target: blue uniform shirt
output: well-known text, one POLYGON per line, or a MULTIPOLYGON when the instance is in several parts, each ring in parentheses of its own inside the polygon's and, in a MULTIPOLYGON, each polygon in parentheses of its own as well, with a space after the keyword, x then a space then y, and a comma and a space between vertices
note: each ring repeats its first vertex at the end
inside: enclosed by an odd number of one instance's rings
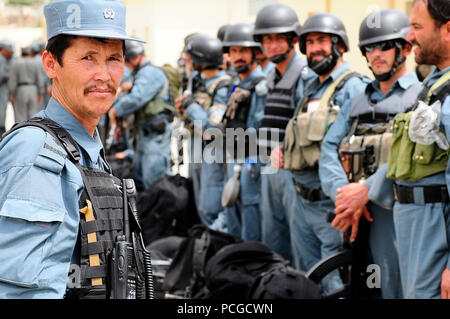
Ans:
MULTIPOLYGON (((348 99, 342 106, 340 111, 334 123, 330 128, 326 136, 323 141, 319 161, 319 174, 322 186, 324 192, 334 200, 337 194, 337 189, 348 184, 349 182, 345 173, 342 167, 338 151, 341 141, 349 132, 352 124, 350 120, 351 104, 351 99, 348 99)), ((373 101, 378 102, 398 93, 406 90, 412 85, 419 82, 415 73, 410 73, 398 79, 393 84, 390 91, 385 96, 379 88, 379 81, 374 81, 368 84, 374 87, 371 97, 373 101)), ((369 179, 365 182, 370 185, 369 179)))
MULTIPOLYGON (((311 77, 310 75, 299 82, 299 85, 297 89, 297 93, 299 102, 305 97, 309 97, 310 100, 320 99, 331 84, 335 81, 345 72, 349 69, 349 64, 345 62, 337 68, 321 83, 317 74, 311 77)), ((360 77, 353 77, 345 83, 344 87, 335 95, 335 104, 341 107, 341 111, 343 106, 354 96, 364 90, 369 81, 360 77)), ((293 171, 293 175, 295 179, 299 184, 304 185, 308 188, 313 189, 319 189, 321 188, 318 170, 314 169, 315 170, 293 171)), ((313 73, 313 72, 310 71, 306 74, 313 73)))
MULTIPOLYGON (((74 164, 70 162, 61 146, 47 133, 37 127, 27 127, 16 131, 6 137, 0 144, 0 294, 0 298, 62 298, 65 292, 68 272, 78 233, 79 217, 79 200, 84 188, 80 173, 74 164)), ((99 168, 103 167, 100 156, 102 144, 96 131, 93 138, 77 120, 52 97, 46 109, 37 115, 47 117, 63 126, 80 146, 81 164, 85 166, 99 168)))
POLYGON ((267 76, 269 73, 270 72, 276 67, 276 64, 272 63, 274 62, 270 62, 263 68, 265 69, 262 69, 263 74, 267 76))
MULTIPOLYGON (((158 95, 164 87, 167 81, 167 78, 162 70, 148 63, 148 64, 142 66, 136 74, 135 77, 132 89, 128 94, 121 96, 114 102, 113 106, 117 113, 118 117, 131 114, 138 110, 144 106, 158 95)), ((168 102, 168 92, 166 92, 163 99, 168 102)))

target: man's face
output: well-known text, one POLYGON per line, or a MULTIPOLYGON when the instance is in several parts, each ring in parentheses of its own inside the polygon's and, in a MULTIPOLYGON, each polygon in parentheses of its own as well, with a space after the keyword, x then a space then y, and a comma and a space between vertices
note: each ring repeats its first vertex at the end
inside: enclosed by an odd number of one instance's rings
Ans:
POLYGON ((232 65, 236 68, 252 63, 253 58, 253 54, 252 49, 247 47, 231 46, 229 50, 229 55, 232 65))
POLYGON ((415 59, 418 64, 424 64, 435 65, 439 64, 447 53, 447 49, 444 45, 441 35, 440 28, 437 28, 433 19, 429 14, 425 3, 421 1, 417 1, 413 6, 410 18, 411 27, 407 37, 407 40, 413 43, 415 48, 414 51, 415 55, 415 59))
POLYGON ((106 113, 114 101, 124 70, 123 40, 108 40, 104 43, 92 38, 82 37, 78 37, 73 40, 72 44, 64 53, 62 59, 62 66, 54 59, 54 67, 50 76, 53 80, 55 96, 73 115, 79 119, 91 117, 97 118, 106 113))
POLYGON ((288 38, 286 34, 268 34, 262 36, 262 40, 261 42, 264 50, 266 54, 269 58, 286 53, 289 49, 289 47, 288 38))
POLYGON ((305 39, 306 51, 306 55, 310 66, 318 63, 328 56, 332 53, 332 47, 333 45, 330 34, 320 33, 308 33, 305 39))
POLYGON ((10 60, 12 57, 14 53, 15 52, 11 51, 5 49, 1 49, 0 52, 7 60, 10 60))
POLYGON ((368 63, 372 71, 376 75, 381 75, 390 72, 393 66, 395 61, 396 51, 395 46, 387 50, 382 50, 377 46, 373 46, 372 52, 367 51, 366 49, 365 53, 368 63))

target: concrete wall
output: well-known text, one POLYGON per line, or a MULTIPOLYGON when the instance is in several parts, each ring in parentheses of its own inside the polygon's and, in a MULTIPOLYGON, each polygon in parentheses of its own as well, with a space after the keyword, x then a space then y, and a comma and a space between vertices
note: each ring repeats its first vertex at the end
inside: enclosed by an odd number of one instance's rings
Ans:
MULTIPOLYGON (((175 64, 183 45, 184 36, 194 32, 200 32, 215 36, 221 25, 245 22, 253 24, 259 9, 268 4, 276 2, 285 3, 293 7, 297 13, 302 24, 311 14, 321 12, 328 12, 336 15, 344 21, 350 41, 350 51, 345 56, 346 60, 350 62, 352 68, 364 74, 371 76, 365 60, 362 56, 357 45, 358 43, 359 27, 362 20, 373 11, 389 8, 395 8, 408 14, 411 0, 286 0, 279 1, 271 0, 192 0, 188 1, 176 0, 125 0, 127 7, 127 22, 128 32, 146 40, 146 52, 155 64, 171 63, 175 64)), ((415 65, 412 55, 407 62, 409 70, 413 70, 415 65)))

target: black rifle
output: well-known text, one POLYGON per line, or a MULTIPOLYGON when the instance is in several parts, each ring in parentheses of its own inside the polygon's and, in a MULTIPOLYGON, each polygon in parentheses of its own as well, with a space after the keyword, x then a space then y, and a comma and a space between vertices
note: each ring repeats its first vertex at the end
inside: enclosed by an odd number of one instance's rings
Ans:
MULTIPOLYGON (((369 240, 370 225, 368 221, 361 217, 359 223, 357 239, 353 242, 350 242, 351 228, 343 233, 343 245, 341 251, 330 256, 322 260, 310 269, 307 273, 306 276, 318 284, 323 278, 336 269, 338 269, 344 285, 342 289, 324 297, 331 299, 341 298, 356 299, 376 298, 379 293, 379 289, 369 289, 366 283, 367 278, 366 267, 369 262, 370 257, 368 240, 369 240)), ((364 149, 346 149, 339 152, 344 156, 347 163, 343 163, 344 169, 350 182, 356 182, 355 178, 361 173, 361 166, 355 172, 354 161, 354 156, 363 156, 363 165, 364 173, 369 176, 374 173, 374 150, 373 146, 368 146, 364 149)), ((328 211, 326 215, 327 221, 331 223, 335 217, 334 213, 328 211)))
POLYGON ((132 179, 124 179, 122 183, 123 203, 123 211, 124 235, 117 236, 114 248, 111 257, 111 299, 136 299, 136 284, 138 277, 136 270, 135 264, 134 248, 131 242, 129 215, 129 202, 128 197, 129 193, 130 181, 134 183, 132 179))

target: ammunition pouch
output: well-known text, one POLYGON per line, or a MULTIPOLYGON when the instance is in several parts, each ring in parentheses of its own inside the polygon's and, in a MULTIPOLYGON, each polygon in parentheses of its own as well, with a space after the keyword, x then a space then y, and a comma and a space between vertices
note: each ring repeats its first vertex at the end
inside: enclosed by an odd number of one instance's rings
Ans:
POLYGON ((357 135, 346 136, 341 142, 339 152, 343 167, 348 176, 351 176, 351 181, 356 182, 362 179, 366 179, 370 176, 375 173, 378 168, 387 162, 392 141, 392 120, 390 122, 372 127, 368 127, 364 125, 358 125, 356 131, 357 135))
POLYGON ((312 113, 300 113, 295 115, 287 124, 285 137, 283 142, 284 168, 288 170, 303 170, 303 169, 316 166, 318 162, 321 147, 321 143, 328 129, 329 125, 333 123, 338 113, 337 107, 321 107, 312 113))
POLYGON ((321 147, 321 143, 329 127, 334 121, 339 111, 340 107, 334 104, 334 99, 336 95, 343 87, 348 80, 357 75, 356 73, 350 71, 346 71, 328 87, 320 100, 320 103, 317 109, 309 113, 305 109, 309 101, 309 97, 305 97, 297 107, 293 118, 288 122, 283 143, 284 167, 285 169, 294 171, 317 166, 321 147))
MULTIPOLYGON (((448 163, 450 149, 446 150, 442 149, 434 142, 430 145, 415 143, 410 139, 408 131, 410 122, 414 111, 418 106, 420 101, 424 101, 426 105, 430 105, 437 101, 443 103, 449 94, 450 80, 450 71, 448 71, 430 87, 425 86, 419 95, 415 104, 409 112, 401 113, 397 114, 394 119, 393 140, 391 149, 389 155, 387 177, 393 179, 413 181, 413 182, 434 174, 440 173, 445 171, 448 163)), ((441 130, 445 137, 445 132, 441 130)))
POLYGON ((408 133, 409 125, 413 112, 397 114, 394 119, 393 140, 389 155, 387 177, 392 179, 416 181, 428 176, 445 171, 448 163, 450 150, 443 150, 434 143, 430 145, 426 145, 412 142, 408 133))

